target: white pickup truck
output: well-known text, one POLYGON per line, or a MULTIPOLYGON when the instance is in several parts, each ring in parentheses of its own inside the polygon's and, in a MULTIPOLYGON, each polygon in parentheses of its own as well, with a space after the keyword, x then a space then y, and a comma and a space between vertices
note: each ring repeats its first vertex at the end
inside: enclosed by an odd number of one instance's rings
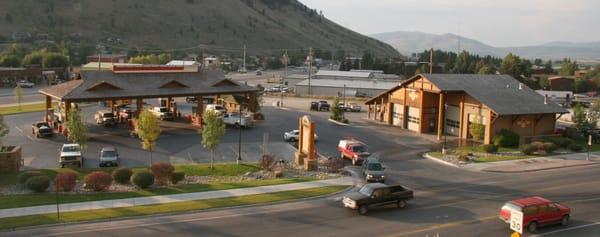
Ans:
POLYGON ((173 120, 174 118, 173 113, 169 111, 170 110, 166 107, 155 107, 149 110, 149 111, 161 120, 173 120))
POLYGON ((35 84, 26 80, 21 80, 16 84, 18 85, 22 88, 32 88, 36 85, 35 84))
POLYGON ((252 117, 249 115, 242 114, 241 119, 240 118, 239 113, 229 113, 224 115, 223 114, 222 120, 223 118, 224 123, 228 125, 232 125, 236 127, 243 127, 245 128, 254 126, 252 117))

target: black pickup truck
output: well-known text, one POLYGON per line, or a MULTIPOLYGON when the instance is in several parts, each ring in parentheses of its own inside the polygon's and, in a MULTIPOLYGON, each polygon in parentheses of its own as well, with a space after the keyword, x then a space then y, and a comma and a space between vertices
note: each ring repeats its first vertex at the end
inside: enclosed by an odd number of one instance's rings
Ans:
POLYGON ((349 193, 343 197, 342 201, 345 207, 356 210, 358 210, 359 214, 364 215, 368 212, 369 208, 374 207, 392 204, 396 204, 398 208, 405 208, 407 200, 413 199, 413 191, 406 188, 400 185, 388 185, 380 183, 372 183, 364 185, 359 191, 349 193))
POLYGON ((32 134, 36 136, 37 138, 44 137, 51 137, 54 135, 53 130, 47 122, 41 121, 33 124, 32 125, 32 134))

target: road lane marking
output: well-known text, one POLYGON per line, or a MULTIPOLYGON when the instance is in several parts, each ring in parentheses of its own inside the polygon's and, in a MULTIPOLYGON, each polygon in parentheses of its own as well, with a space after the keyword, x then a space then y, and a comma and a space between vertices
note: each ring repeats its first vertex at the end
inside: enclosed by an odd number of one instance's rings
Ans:
POLYGON ((386 237, 396 237, 410 235, 426 232, 432 231, 440 229, 445 229, 461 225, 468 224, 473 224, 479 222, 483 222, 488 221, 492 219, 497 218, 497 214, 492 216, 488 216, 480 218, 467 220, 453 222, 442 224, 432 226, 407 232, 400 233, 398 234, 386 235, 386 237))
POLYGON ((532 237, 537 237, 550 235, 563 232, 585 228, 593 226, 600 225, 600 222, 595 222, 597 223, 593 223, 577 226, 571 227, 563 229, 553 231, 537 235, 533 235, 532 237))

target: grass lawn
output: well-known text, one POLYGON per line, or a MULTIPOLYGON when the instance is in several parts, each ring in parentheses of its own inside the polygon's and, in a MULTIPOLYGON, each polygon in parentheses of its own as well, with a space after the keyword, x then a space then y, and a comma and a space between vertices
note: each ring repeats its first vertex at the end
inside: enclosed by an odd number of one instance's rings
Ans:
POLYGON ((492 156, 482 157, 478 157, 473 161, 476 163, 496 162, 499 161, 517 160, 524 159, 534 158, 537 156, 518 155, 514 155, 512 156, 492 156))
MULTIPOLYGON (((455 149, 456 151, 469 152, 483 152, 483 151, 480 147, 476 146, 462 146, 464 147, 459 147, 455 149)), ((517 148, 513 148, 499 147, 498 150, 498 152, 519 152, 519 149, 517 148)))
MULTIPOLYGON (((43 111, 46 109, 45 102, 42 103, 28 104, 26 104, 22 105, 20 110, 19 111, 19 106, 12 106, 0 107, 0 114, 6 115, 23 113, 34 112, 43 111)), ((57 103, 53 103, 52 106, 55 107, 57 106, 57 103)))
POLYGON ((4 218, 0 219, 0 229, 12 229, 22 227, 49 224, 54 224, 72 222, 96 220, 156 214, 184 212, 226 207, 239 206, 305 198, 320 196, 337 192, 347 188, 347 186, 333 186, 329 187, 314 188, 265 194, 252 195, 228 198, 192 201, 178 202, 166 204, 161 204, 121 208, 117 208, 61 213, 61 218, 59 221, 55 213, 49 214, 4 218))

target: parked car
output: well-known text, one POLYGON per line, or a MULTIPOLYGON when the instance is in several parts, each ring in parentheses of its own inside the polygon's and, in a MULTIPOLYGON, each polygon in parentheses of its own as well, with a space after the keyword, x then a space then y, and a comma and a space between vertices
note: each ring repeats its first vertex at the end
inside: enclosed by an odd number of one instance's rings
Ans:
POLYGON ((223 115, 227 113, 227 111, 224 106, 217 104, 208 104, 205 109, 207 111, 213 111, 219 116, 223 115))
POLYGON ((346 111, 346 106, 343 102, 339 102, 341 103, 338 103, 338 106, 341 111, 346 111))
POLYGON ((361 110, 361 106, 356 103, 350 103, 345 107, 346 111, 353 112, 360 112, 361 110))
POLYGON ((101 149, 100 154, 100 161, 99 166, 102 167, 118 166, 119 158, 116 148, 112 147, 105 147, 101 149))
POLYGON ((22 88, 33 88, 35 85, 35 83, 27 81, 28 80, 21 80, 16 84, 18 85, 22 88))
POLYGON ((119 117, 125 121, 128 119, 134 118, 133 117, 133 109, 128 105, 122 105, 124 106, 120 106, 119 115, 119 117))
POLYGON ((41 121, 33 124, 32 125, 32 134, 36 136, 37 138, 44 137, 52 137, 54 134, 52 127, 46 122, 45 121, 41 121))
POLYGON ((155 107, 151 109, 150 112, 161 120, 173 120, 174 118, 173 113, 166 107, 155 107))
POLYGON ((370 184, 365 184, 359 191, 355 191, 347 194, 342 198, 343 205, 348 208, 355 210, 358 210, 359 214, 365 215, 371 207, 384 206, 384 205, 395 204, 399 208, 404 208, 407 204, 406 202, 414 198, 413 191, 400 185, 388 185, 380 183, 372 183, 370 184))
POLYGON ((263 74, 261 70, 256 70, 256 75, 259 76, 263 74))
POLYGON ((381 183, 385 182, 385 177, 384 172, 385 168, 383 166, 380 162, 378 158, 371 156, 364 160, 362 166, 362 174, 364 175, 367 182, 381 182, 381 183))
POLYGON ((94 117, 97 124, 107 126, 112 126, 112 127, 116 126, 116 122, 115 115, 110 111, 105 110, 101 110, 96 112, 94 117))
MULTIPOLYGON (((291 130, 293 131, 285 132, 284 135, 284 140, 290 142, 294 142, 299 140, 299 130, 291 130)), ((318 136, 315 132, 314 137, 314 138, 315 143, 318 139, 318 136)))
POLYGON ((314 101, 315 102, 311 102, 310 109, 312 111, 317 111, 318 109, 318 102, 314 101))
POLYGON ((67 165, 75 165, 79 167, 83 167, 84 159, 81 153, 81 149, 80 145, 76 144, 63 144, 60 150, 59 163, 59 165, 63 168, 67 165))
POLYGON ((251 116, 246 115, 242 114, 241 119, 239 113, 230 113, 223 115, 223 119, 224 123, 228 125, 232 125, 236 127, 240 127, 247 128, 253 126, 253 121, 251 116))
POLYGON ((353 165, 357 165, 361 163, 366 158, 370 156, 367 146, 363 143, 359 141, 351 139, 344 139, 339 141, 338 147, 338 151, 340 152, 342 159, 350 159, 353 165))
POLYGON ((197 101, 197 97, 193 96, 187 96, 186 99, 185 99, 187 103, 196 103, 197 101))
POLYGON ((318 104, 318 111, 328 111, 330 110, 330 106, 327 101, 319 101, 318 104))
POLYGON ((511 211, 523 212, 523 227, 527 229, 528 232, 536 232, 538 227, 553 224, 560 224, 564 226, 568 225, 570 218, 571 209, 563 204, 558 203, 538 196, 534 196, 513 200, 505 203, 500 210, 499 218, 507 223, 510 223, 511 215, 511 211))

